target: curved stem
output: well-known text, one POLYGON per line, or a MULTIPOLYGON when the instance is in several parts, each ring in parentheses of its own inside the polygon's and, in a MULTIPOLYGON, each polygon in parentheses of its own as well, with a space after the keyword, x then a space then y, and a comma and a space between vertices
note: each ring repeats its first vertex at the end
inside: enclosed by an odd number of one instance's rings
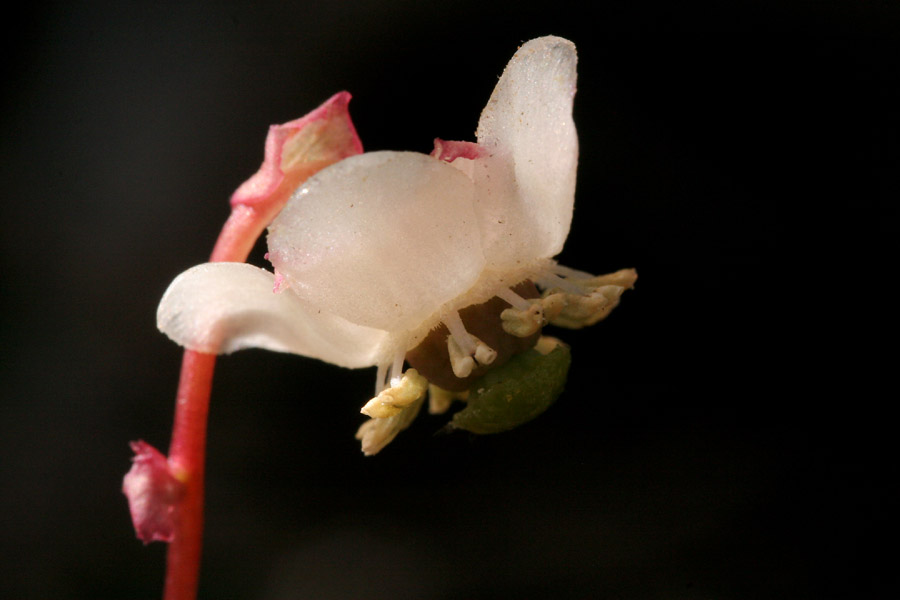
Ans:
POLYGON ((181 371, 171 445, 169 452, 169 464, 174 476, 185 484, 185 494, 176 517, 174 538, 169 545, 167 556, 167 567, 164 596, 165 600, 193 600, 197 594, 202 543, 205 453, 208 410, 216 356, 185 350, 181 371))
MULTIPOLYGON (((197 595, 202 547, 206 435, 210 399, 216 356, 186 349, 182 360, 172 437, 168 457, 168 461, 173 475, 185 485, 185 494, 175 519, 175 535, 168 548, 164 600, 194 600, 197 595)), ((234 207, 219 236, 211 257, 212 262, 243 262, 270 219, 268 215, 242 205, 234 207)))
MULTIPOLYGON (((259 172, 242 185, 231 198, 232 211, 221 232, 212 253, 211 262, 245 262, 256 241, 285 204, 293 190, 307 178, 323 168, 346 157, 362 152, 362 147, 347 110, 350 94, 341 91, 317 109, 297 120, 270 128, 266 143, 266 158, 259 172)), ((202 540, 206 432, 213 373, 216 359, 214 355, 185 351, 181 369, 173 431, 168 461, 172 474, 185 484, 184 496, 174 517, 174 535, 168 549, 164 600, 194 600, 197 596, 202 540)))

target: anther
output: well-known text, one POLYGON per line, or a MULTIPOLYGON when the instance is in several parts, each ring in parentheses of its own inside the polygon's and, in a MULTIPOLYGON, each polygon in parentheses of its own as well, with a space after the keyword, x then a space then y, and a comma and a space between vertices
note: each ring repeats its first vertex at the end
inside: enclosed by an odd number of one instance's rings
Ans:
POLYGON ((476 342, 476 347, 474 355, 477 363, 484 366, 489 365, 497 358, 497 352, 493 349, 485 344, 479 339, 472 336, 476 342))
POLYGON ((543 355, 547 355, 548 354, 563 344, 558 338, 547 336, 541 336, 538 340, 534 348, 538 352, 543 355))
POLYGON ((394 416, 401 412, 404 408, 423 397, 429 382, 414 369, 409 369, 397 381, 370 400, 366 404, 361 410, 362 413, 374 418, 382 419, 394 416))
POLYGON ((417 415, 424 401, 424 397, 420 397, 415 401, 404 407, 392 416, 384 418, 373 418, 360 425, 355 437, 361 441, 362 449, 365 455, 370 456, 376 454, 395 438, 398 433, 408 427, 417 415))
POLYGON ((556 314, 551 314, 547 311, 546 317, 552 324, 573 329, 577 329, 592 325, 606 317, 618 305, 621 294, 627 289, 632 288, 637 278, 636 270, 632 269, 624 269, 604 275, 595 276, 556 265, 553 272, 542 280, 550 284, 548 290, 544 292, 542 303, 546 309, 552 306, 556 314))
POLYGON ((460 347, 459 340, 452 335, 447 337, 447 343, 451 367, 455 376, 459 378, 464 378, 469 376, 474 368, 475 364, 473 357, 467 353, 460 347))
POLYGON ((527 304, 527 308, 523 309, 513 307, 502 311, 500 317, 502 321, 502 326, 505 332, 518 337, 526 337, 535 333, 546 323, 542 304, 538 301, 532 301, 527 304))
POLYGON ((497 352, 466 330, 458 312, 453 311, 442 320, 451 334, 446 338, 451 367, 455 376, 459 378, 464 378, 469 376, 475 367, 476 361, 480 365, 489 365, 497 358, 497 352))
POLYGON ((565 308, 567 303, 565 294, 559 293, 551 293, 540 300, 544 315, 545 321, 550 321, 555 318, 565 308))
POLYGON ((623 286, 605 285, 594 289, 589 295, 575 295, 567 294, 565 307, 551 322, 556 325, 572 329, 577 329, 592 325, 603 319, 618 305, 620 296, 625 290, 623 286))
POLYGON ((448 410, 454 400, 461 400, 465 401, 468 397, 470 391, 455 392, 447 390, 433 384, 431 384, 428 391, 429 409, 429 414, 443 414, 448 410))

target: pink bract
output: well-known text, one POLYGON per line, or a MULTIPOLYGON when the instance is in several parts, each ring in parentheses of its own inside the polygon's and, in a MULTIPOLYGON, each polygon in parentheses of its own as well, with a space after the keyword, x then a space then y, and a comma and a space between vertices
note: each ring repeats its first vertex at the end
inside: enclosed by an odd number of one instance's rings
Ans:
POLYGON ((474 142, 458 141, 449 141, 439 138, 435 138, 434 143, 434 150, 432 151, 431 156, 445 162, 453 162, 456 158, 476 159, 484 156, 485 152, 482 146, 474 142))
POLYGON ((292 193, 303 181, 326 166, 362 152, 362 145, 349 114, 348 107, 351 95, 345 91, 337 93, 319 107, 301 118, 283 124, 270 126, 265 145, 264 161, 259 170, 239 187, 231 197, 232 214, 223 229, 214 249, 211 261, 244 261, 256 240, 284 206, 292 193))
POLYGON ((131 442, 131 447, 135 454, 132 467, 123 480, 123 491, 128 498, 129 508, 137 536, 146 544, 153 541, 171 542, 175 534, 175 515, 178 503, 183 494, 184 486, 172 473, 165 455, 143 441, 131 442))
POLYGON ((249 206, 272 202, 274 197, 284 196, 282 204, 296 187, 295 179, 300 175, 308 176, 312 166, 321 163, 330 163, 362 152, 362 145, 349 116, 348 105, 351 95, 346 91, 337 93, 319 107, 301 118, 283 124, 270 126, 265 145, 265 159, 259 171, 242 184, 232 195, 231 202, 233 207, 240 204, 249 206))

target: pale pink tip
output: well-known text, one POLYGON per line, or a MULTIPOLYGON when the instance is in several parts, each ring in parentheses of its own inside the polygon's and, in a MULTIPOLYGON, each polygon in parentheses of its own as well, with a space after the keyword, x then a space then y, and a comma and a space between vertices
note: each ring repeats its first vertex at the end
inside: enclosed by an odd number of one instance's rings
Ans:
POLYGON ((258 172, 245 182, 236 190, 231 199, 232 206, 244 205, 257 207, 287 199, 283 197, 288 190, 279 189, 283 182, 306 177, 311 166, 321 169, 321 163, 331 163, 362 152, 362 145, 349 114, 348 105, 351 95, 345 91, 336 94, 316 109, 301 118, 283 124, 270 126, 265 145, 265 159, 258 172))
MULTIPOLYGON (((280 293, 289 288, 291 284, 286 280, 285 276, 276 269, 274 272, 274 278, 273 293, 280 293)), ((268 261, 268 252, 265 257, 268 261)))
POLYGON ((482 157, 485 153, 484 149, 476 143, 463 141, 447 141, 439 138, 435 138, 434 143, 434 149, 430 156, 449 163, 458 158, 475 159, 482 157))
POLYGON ((123 492, 127 497, 130 511, 137 537, 146 544, 153 541, 171 542, 174 538, 175 526, 175 514, 178 504, 184 493, 184 484, 175 478, 172 474, 165 456, 150 445, 141 440, 130 444, 135 454, 132 467, 123 479, 123 492))

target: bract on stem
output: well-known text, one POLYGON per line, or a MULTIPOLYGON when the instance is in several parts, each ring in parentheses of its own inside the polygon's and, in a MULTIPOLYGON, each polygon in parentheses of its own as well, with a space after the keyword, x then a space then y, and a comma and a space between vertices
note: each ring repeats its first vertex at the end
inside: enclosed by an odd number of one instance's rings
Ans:
MULTIPOLYGON (((169 542, 164 596, 165 600, 193 600, 197 594, 202 543, 206 429, 215 355, 187 349, 184 353, 177 395, 173 432, 167 461, 163 462, 161 454, 144 442, 134 443, 136 455, 134 465, 124 481, 123 490, 128 498, 134 524, 140 538, 145 541, 159 540, 169 542)), ((257 173, 237 189, 231 200, 232 211, 219 236, 210 259, 214 262, 243 262, 264 230, 283 207, 292 191, 307 178, 323 168, 363 150, 347 109, 350 93, 341 92, 304 117, 284 124, 271 126, 266 142, 265 160, 257 173)))

